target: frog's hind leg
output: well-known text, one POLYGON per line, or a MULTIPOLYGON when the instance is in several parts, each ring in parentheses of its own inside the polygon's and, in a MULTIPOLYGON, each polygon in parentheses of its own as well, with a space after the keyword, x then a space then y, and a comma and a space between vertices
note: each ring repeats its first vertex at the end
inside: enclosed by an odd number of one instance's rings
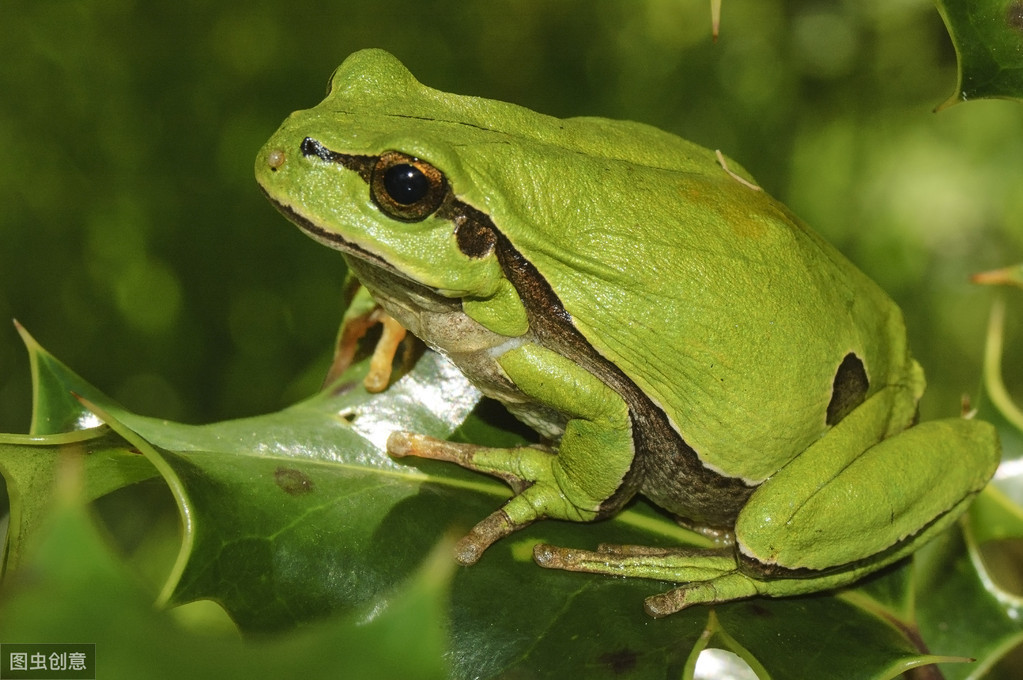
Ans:
POLYGON ((903 542, 917 542, 917 535, 937 522, 947 525, 965 510, 970 499, 985 486, 997 466, 1000 456, 996 433, 987 422, 959 419, 932 421, 913 426, 864 449, 846 448, 861 434, 857 415, 870 419, 869 411, 860 414, 858 410, 757 489, 739 516, 734 533, 742 555, 770 568, 832 570, 896 551, 903 542))
POLYGON ((735 524, 735 547, 661 549, 629 546, 605 547, 596 552, 538 545, 533 556, 541 566, 594 573, 655 579, 680 583, 678 588, 647 599, 646 610, 653 616, 663 616, 693 604, 720 602, 760 595, 778 597, 810 593, 846 586, 885 566, 907 556, 955 521, 967 508, 974 495, 984 487, 999 462, 999 448, 994 428, 984 422, 954 419, 923 423, 884 438, 891 393, 883 390, 860 405, 819 440, 761 485, 750 498, 735 524))

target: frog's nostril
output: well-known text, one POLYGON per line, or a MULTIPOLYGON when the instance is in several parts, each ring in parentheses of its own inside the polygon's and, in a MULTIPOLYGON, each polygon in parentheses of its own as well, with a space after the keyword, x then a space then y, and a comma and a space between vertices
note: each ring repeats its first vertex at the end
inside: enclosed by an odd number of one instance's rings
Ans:
POLYGON ((281 149, 274 149, 267 155, 267 163, 271 170, 272 171, 276 171, 282 166, 283 166, 286 160, 286 154, 281 149))

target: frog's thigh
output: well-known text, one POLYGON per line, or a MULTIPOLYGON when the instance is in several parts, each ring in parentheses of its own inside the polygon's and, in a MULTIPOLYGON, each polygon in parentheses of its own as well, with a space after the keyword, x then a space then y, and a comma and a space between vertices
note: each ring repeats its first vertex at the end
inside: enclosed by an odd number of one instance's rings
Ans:
POLYGON ((556 482, 567 500, 580 509, 595 510, 617 490, 632 464, 634 453, 631 422, 628 407, 620 395, 591 373, 565 357, 534 344, 528 344, 506 352, 498 358, 499 364, 517 387, 530 397, 567 416, 568 420, 553 467, 556 482))
POLYGON ((871 446, 854 448, 861 453, 852 456, 849 449, 875 433, 871 423, 884 422, 883 413, 871 413, 883 404, 869 400, 757 490, 739 517, 735 531, 741 551, 761 563, 793 568, 825 569, 855 562, 881 552, 937 523, 947 524, 967 508, 965 501, 984 487, 998 463, 999 449, 994 428, 986 423, 955 418, 919 424, 871 446))

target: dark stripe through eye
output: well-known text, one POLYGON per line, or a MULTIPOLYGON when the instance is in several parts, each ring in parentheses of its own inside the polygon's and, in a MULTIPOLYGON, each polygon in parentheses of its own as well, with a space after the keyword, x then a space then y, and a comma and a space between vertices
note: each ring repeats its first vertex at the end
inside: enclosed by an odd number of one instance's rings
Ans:
POLYGON ((307 137, 302 142, 300 146, 301 152, 306 156, 315 156, 327 162, 335 162, 335 154, 314 139, 307 137))

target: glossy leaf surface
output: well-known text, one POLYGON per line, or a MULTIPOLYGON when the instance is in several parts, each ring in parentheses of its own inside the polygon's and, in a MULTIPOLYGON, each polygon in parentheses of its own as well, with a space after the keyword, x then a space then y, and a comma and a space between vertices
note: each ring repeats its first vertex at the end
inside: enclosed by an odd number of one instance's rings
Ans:
MULTIPOLYGON (((115 485, 121 460, 149 461, 133 474, 140 479, 157 469, 176 497, 185 527, 179 557, 161 596, 165 606, 206 598, 218 602, 244 632, 288 636, 296 628, 401 607, 404 590, 441 540, 458 534, 509 496, 503 485, 451 466, 424 460, 412 466, 390 460, 373 441, 379 428, 410 427, 439 435, 454 429, 475 403, 475 393, 435 355, 427 354, 414 370, 381 396, 367 395, 358 384, 358 371, 337 386, 278 414, 202 426, 188 426, 138 416, 120 408, 31 342, 41 388, 36 403, 63 404, 69 413, 54 413, 58 421, 75 422, 69 415, 82 405, 59 393, 70 390, 109 427, 76 432, 76 452, 59 453, 51 444, 5 444, 0 458, 9 468, 18 456, 50 459, 70 454, 86 461, 82 477, 108 480, 85 497, 115 485), (449 400, 436 401, 438 390, 421 390, 422 385, 439 386, 449 400), (116 451, 104 458, 80 455, 84 451, 116 451)), ((858 668, 862 677, 886 678, 938 659, 921 653, 919 632, 941 628, 920 618, 921 610, 933 617, 942 607, 920 607, 921 600, 941 602, 928 593, 937 572, 944 590, 984 590, 983 573, 967 567, 947 576, 943 567, 905 565, 875 577, 856 590, 783 600, 753 600, 709 608, 697 607, 656 622, 642 614, 641 599, 671 585, 541 570, 531 560, 531 546, 538 541, 588 548, 601 541, 661 545, 697 540, 642 501, 609 521, 586 526, 544 521, 494 546, 477 566, 456 570, 443 608, 433 625, 447 631, 447 660, 452 677, 497 677, 518 671, 539 677, 664 677, 666 673, 691 677, 700 651, 709 646, 727 649, 770 678, 833 677, 835 667, 858 668), (827 645, 819 644, 822 630, 829 631, 827 645)), ((972 654, 964 645, 929 645, 933 653, 972 654)), ((974 555, 955 536, 953 558, 974 555)), ((1002 615, 1002 641, 1012 636, 1011 616, 1002 615)))

